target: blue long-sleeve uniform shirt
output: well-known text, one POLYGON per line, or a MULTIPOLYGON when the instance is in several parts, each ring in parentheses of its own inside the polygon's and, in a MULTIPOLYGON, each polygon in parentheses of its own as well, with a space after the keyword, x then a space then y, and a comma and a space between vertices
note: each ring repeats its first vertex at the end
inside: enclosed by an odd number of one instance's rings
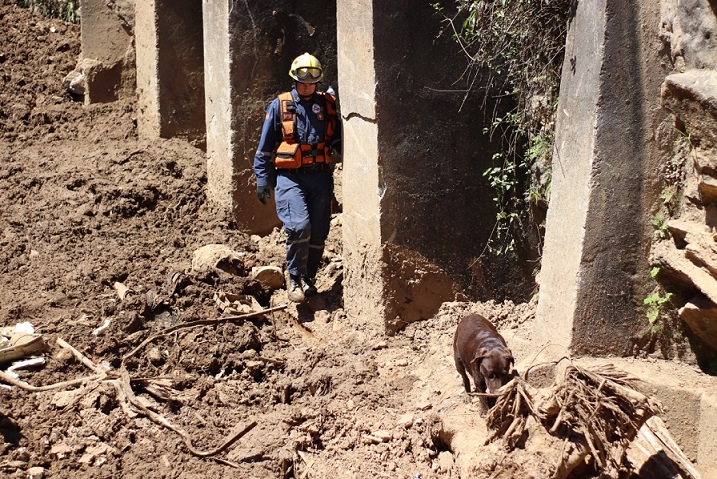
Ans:
MULTIPOLYGON (((260 141, 254 159, 254 170, 258 187, 268 185, 275 188, 276 174, 273 159, 274 153, 283 139, 279 99, 275 98, 270 104, 267 110, 260 141)), ((326 122, 325 100, 322 95, 315 94, 308 100, 301 100, 295 88, 291 91, 296 107, 296 123, 295 134, 299 143, 306 144, 316 144, 324 141, 326 122), (319 120, 319 113, 322 113, 324 119, 319 120)), ((341 130, 340 123, 337 118, 335 131, 329 146, 335 150, 340 151, 341 130)))

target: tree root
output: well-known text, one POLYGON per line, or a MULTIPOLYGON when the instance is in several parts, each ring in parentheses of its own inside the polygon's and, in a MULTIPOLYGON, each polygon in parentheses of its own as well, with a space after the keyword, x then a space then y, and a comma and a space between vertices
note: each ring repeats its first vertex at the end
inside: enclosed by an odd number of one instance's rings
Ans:
POLYGON ((493 431, 487 440, 486 445, 501 437, 507 454, 515 449, 524 435, 528 418, 532 416, 543 426, 548 434, 564 438, 563 452, 554 468, 553 479, 563 479, 569 477, 573 471, 587 463, 597 471, 603 471, 609 477, 618 477, 620 471, 631 466, 626 457, 626 451, 646 421, 660 412, 660 406, 656 401, 632 388, 631 383, 635 380, 622 371, 606 366, 592 370, 570 365, 565 370, 564 377, 545 400, 536 405, 525 381, 518 376, 500 389, 495 406, 489 411, 486 421, 489 428, 493 431))
POLYGON ((148 344, 155 340, 180 330, 193 328, 198 326, 219 324, 231 321, 237 321, 251 318, 261 316, 268 313, 288 308, 288 305, 281 305, 266 309, 236 316, 232 316, 210 319, 198 320, 177 325, 166 329, 147 338, 131 351, 122 357, 122 362, 135 355, 148 344))
MULTIPOLYGON (((106 371, 62 339, 58 337, 57 342, 59 346, 71 352, 76 359, 93 371, 94 375, 49 385, 36 387, 19 380, 4 372, 0 371, 0 380, 6 383, 31 392, 39 392, 60 389, 66 389, 71 386, 97 381, 106 381, 114 386, 117 392, 117 397, 124 412, 131 418, 135 416, 133 410, 143 414, 153 422, 167 428, 180 435, 189 452, 198 457, 207 458, 214 456, 226 450, 255 427, 258 423, 253 420, 243 428, 234 433, 218 447, 207 451, 196 448, 192 443, 189 433, 182 429, 170 423, 168 419, 144 406, 135 395, 131 387, 131 377, 123 365, 119 371, 106 371)), ((238 467, 233 462, 218 458, 211 458, 216 461, 234 467, 238 467)), ((229 318, 221 318, 227 320, 256 316, 252 314, 229 318)), ((205 321, 197 321, 192 325, 205 324, 212 324, 205 321)), ((147 377, 140 380, 148 381, 147 377)), ((213 322, 219 322, 215 320, 207 320, 213 322)), ((160 336, 155 334, 155 338, 160 336)))

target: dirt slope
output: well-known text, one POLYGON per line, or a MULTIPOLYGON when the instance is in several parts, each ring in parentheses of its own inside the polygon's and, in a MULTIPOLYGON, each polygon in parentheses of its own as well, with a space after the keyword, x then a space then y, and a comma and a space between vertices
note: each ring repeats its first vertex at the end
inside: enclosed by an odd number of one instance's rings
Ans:
POLYGON ((502 328, 518 329, 531 323, 534 305, 450 303, 430 320, 413 324, 396 336, 386 337, 374 317, 348 321, 342 307, 341 216, 336 214, 317 285, 321 294, 302 307, 289 306, 262 317, 195 325, 143 343, 159 332, 224 315, 215 298, 230 295, 251 295, 265 308, 287 305, 285 290, 271 291, 248 276, 252 266, 283 265, 283 236, 279 230, 264 238, 249 237, 205 203, 205 153, 180 140, 144 142, 137 139, 132 101, 85 107, 62 89, 62 78, 73 69, 79 54, 79 27, 36 16, 7 0, 0 0, 0 283, 0 329, 29 321, 46 342, 45 365, 19 372, 21 380, 38 387, 103 373, 105 378, 40 392, 0 385, 0 477, 21 477, 42 469, 47 477, 137 478, 274 477, 418 478, 459 477, 460 465, 436 429, 436 414, 450 409, 466 416, 466 433, 477 435, 476 448, 481 446, 486 426, 475 409, 456 409, 463 386, 452 364, 451 337, 461 313, 480 310, 502 328), (208 244, 223 244, 239 254, 230 268, 195 271, 190 267, 195 251, 208 244), (230 445, 222 446, 235 432, 255 423, 249 432, 230 445), (57 341, 63 340, 90 361, 84 364, 57 341), (132 382, 127 385, 119 375, 124 369, 132 382))
MULTIPOLYGON (((176 325, 220 316, 215 294, 251 294, 265 307, 287 304, 283 289, 273 294, 247 275, 252 266, 282 265, 283 239, 279 231, 263 239, 247 237, 205 203, 204 153, 181 141, 142 142, 137 139, 131 102, 84 106, 62 89, 62 78, 73 69, 79 54, 79 27, 39 17, 4 0, 0 7, 0 179, 0 328, 29 321, 47 342, 46 365, 20 373, 20 379, 38 387, 91 375, 93 371, 57 344, 60 337, 99 367, 117 371, 123 357, 150 335, 176 325), (191 272, 191 260, 196 249, 214 243, 226 245, 242 255, 233 275, 221 271, 191 272), (123 283, 131 292, 121 300, 114 284, 123 283), (97 334, 92 333, 108 320, 109 326, 97 334)), ((41 467, 52 477, 136 478, 145 477, 298 477, 307 470, 312 477, 332 477, 338 469, 343 477, 433 477, 439 450, 431 438, 428 421, 434 398, 427 397, 418 407, 408 395, 418 378, 401 372, 420 363, 434 332, 431 325, 416 326, 410 336, 385 338, 375 328, 347 323, 341 304, 341 270, 340 219, 337 215, 318 285, 322 295, 297 311, 294 307, 263 318, 192 328, 153 341, 123 362, 132 378, 166 378, 166 399, 151 394, 146 382, 132 381, 132 391, 147 406, 187 433, 193 448, 206 451, 219 447, 235 428, 258 423, 247 435, 217 455, 206 459, 191 453, 181 435, 127 408, 116 378, 36 393, 0 386, 0 476, 26 477, 31 467, 41 467)), ((457 374, 452 393, 461 390, 457 374)), ((442 333, 450 334, 450 319, 442 333)))

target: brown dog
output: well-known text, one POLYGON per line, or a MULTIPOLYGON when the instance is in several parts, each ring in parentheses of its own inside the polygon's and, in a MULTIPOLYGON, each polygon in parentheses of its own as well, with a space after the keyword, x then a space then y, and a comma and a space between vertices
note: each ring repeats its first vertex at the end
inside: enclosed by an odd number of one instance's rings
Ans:
POLYGON ((457 327, 454 338, 454 356, 456 368, 462 377, 466 392, 470 392, 470 384, 466 370, 473 379, 475 392, 486 393, 493 393, 512 378, 510 372, 514 359, 511 351, 507 346, 505 340, 497 331, 493 324, 481 315, 475 314, 470 314, 462 318, 457 327))

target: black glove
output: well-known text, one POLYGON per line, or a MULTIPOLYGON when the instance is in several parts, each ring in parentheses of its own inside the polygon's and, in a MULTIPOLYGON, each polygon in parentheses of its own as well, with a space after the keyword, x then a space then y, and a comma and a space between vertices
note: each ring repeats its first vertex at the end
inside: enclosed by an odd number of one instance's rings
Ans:
POLYGON ((270 198, 271 196, 271 191, 270 186, 266 185, 261 186, 257 185, 257 188, 256 193, 259 200, 262 204, 265 204, 266 200, 266 198, 270 198))

